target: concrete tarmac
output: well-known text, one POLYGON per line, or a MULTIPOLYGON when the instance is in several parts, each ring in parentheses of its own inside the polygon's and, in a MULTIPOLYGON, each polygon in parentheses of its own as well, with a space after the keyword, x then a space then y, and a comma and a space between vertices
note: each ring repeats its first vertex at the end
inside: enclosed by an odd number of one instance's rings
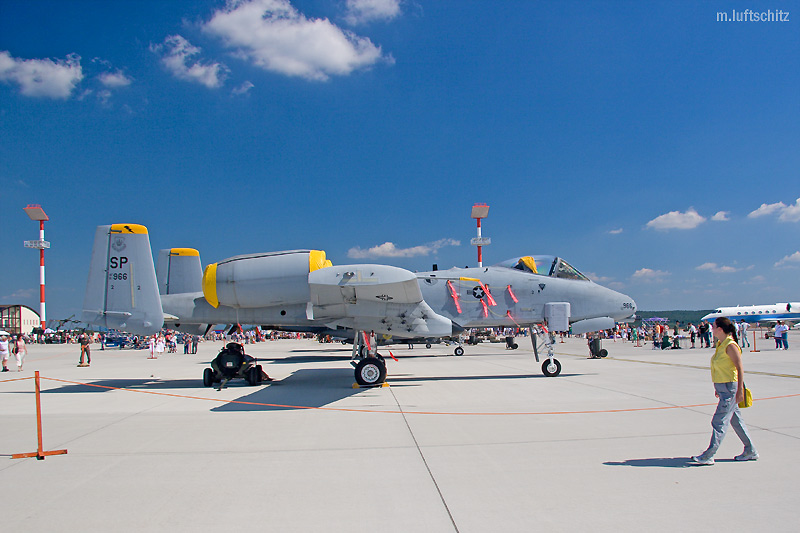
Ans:
POLYGON ((464 357, 452 357, 452 347, 391 346, 397 362, 387 357, 390 387, 354 390, 349 346, 288 339, 246 346, 276 381, 253 388, 239 379, 220 391, 202 386, 202 371, 223 343, 203 342, 197 355, 169 354, 150 361, 144 351, 93 348, 92 367, 76 368, 80 349, 75 345, 32 346, 23 372, 0 373, 0 486, 5 490, 0 519, 5 531, 324 531, 632 531, 691 531, 723 527, 743 530, 796 531, 799 511, 800 389, 800 332, 790 332, 790 351, 775 351, 773 342, 759 339, 760 352, 744 351, 746 382, 757 402, 743 413, 761 458, 753 463, 732 461, 743 449, 733 430, 726 436, 714 466, 693 466, 688 458, 707 448, 716 401, 708 368, 712 349, 654 350, 622 342, 602 341, 610 357, 590 360, 584 339, 570 339, 555 346, 564 371, 557 378, 544 377, 525 337, 515 352, 502 344, 467 345, 464 357), (34 380, 6 381, 33 376, 34 369, 41 371, 44 450, 67 449, 69 454, 37 459, 11 459, 13 453, 36 451, 34 380))

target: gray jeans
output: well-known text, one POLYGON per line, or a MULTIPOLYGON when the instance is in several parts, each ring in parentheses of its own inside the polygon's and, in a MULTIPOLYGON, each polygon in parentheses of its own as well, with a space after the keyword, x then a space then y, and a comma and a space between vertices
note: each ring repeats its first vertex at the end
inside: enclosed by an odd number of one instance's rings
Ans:
POLYGON ((729 424, 733 426, 736 433, 744 445, 745 452, 756 452, 751 440, 746 426, 741 416, 741 412, 735 399, 737 388, 737 381, 727 383, 713 383, 719 398, 718 405, 711 422, 712 428, 711 440, 708 448, 702 455, 707 458, 714 456, 723 440, 729 424))

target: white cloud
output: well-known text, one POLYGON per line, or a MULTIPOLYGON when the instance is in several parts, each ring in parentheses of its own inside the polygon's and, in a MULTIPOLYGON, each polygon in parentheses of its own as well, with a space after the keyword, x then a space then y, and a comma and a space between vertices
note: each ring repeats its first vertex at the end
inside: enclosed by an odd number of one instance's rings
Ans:
POLYGON ((150 46, 150 50, 160 55, 162 64, 176 77, 183 80, 198 83, 210 88, 217 88, 223 85, 228 70, 226 66, 217 62, 203 63, 199 61, 189 64, 192 57, 200 53, 201 49, 190 44, 186 39, 179 35, 167 36, 163 44, 150 46))
POLYGON ((670 275, 670 273, 665 271, 649 269, 650 268, 643 268, 638 270, 632 275, 632 279, 646 281, 662 281, 666 277, 670 275))
POLYGON ((608 233, 613 235, 617 235, 623 233, 623 228, 617 228, 619 229, 610 230, 608 233))
POLYGON ((777 203, 769 204, 764 203, 757 209, 748 214, 748 218, 756 218, 772 214, 778 212, 787 207, 782 201, 777 203))
POLYGON ((658 230, 681 229, 693 229, 706 221, 706 218, 698 214, 694 208, 689 208, 685 213, 674 211, 659 216, 647 223, 646 227, 658 230))
POLYGON ((112 94, 110 90, 105 89, 100 91, 99 91, 97 96, 102 105, 108 105, 110 99, 112 94))
POLYGON ((711 271, 715 273, 732 273, 741 270, 731 266, 727 266, 719 265, 716 263, 708 262, 696 267, 696 270, 707 270, 711 271))
POLYGON ((19 85, 21 93, 26 96, 59 99, 68 99, 77 85, 83 78, 83 74, 79 56, 70 53, 65 60, 37 59, 22 59, 14 58, 6 51, 0 51, 0 81, 13 82, 19 85))
POLYGON ((441 239, 434 242, 409 248, 397 248, 395 244, 391 242, 386 242, 382 244, 365 250, 358 247, 351 248, 348 252, 348 257, 358 259, 384 257, 405 257, 426 256, 436 252, 441 248, 447 246, 460 246, 460 241, 452 239, 441 239))
POLYGON ((381 47, 374 45, 367 37, 360 37, 333 24, 327 19, 309 19, 290 4, 288 0, 230 0, 225 8, 218 10, 204 26, 205 31, 222 39, 227 46, 236 50, 237 55, 266 70, 290 76, 296 76, 311 80, 324 81, 333 75, 347 75, 357 69, 371 66, 382 60, 393 61, 382 55, 381 47))
POLYGON ((390 20, 396 17, 400 14, 400 0, 346 0, 346 15, 345 20, 352 25, 365 24, 374 21, 390 20))
POLYGON ((725 211, 720 211, 711 217, 712 222, 713 221, 728 221, 730 220, 729 216, 731 212, 725 211))
POLYGON ((240 95, 247 94, 255 85, 249 81, 246 81, 239 86, 240 87, 235 87, 231 92, 235 95, 240 95))
POLYGON ((3 296, 3 299, 7 301, 17 301, 28 299, 33 297, 35 293, 36 289, 19 289, 9 295, 3 296))
POLYGON ((800 198, 798 198, 794 204, 788 206, 782 202, 780 202, 769 204, 764 203, 757 209, 748 214, 748 218, 756 218, 774 214, 778 214, 778 219, 783 222, 800 222, 800 198))
POLYGON ((782 259, 774 264, 774 267, 779 268, 783 268, 800 267, 800 250, 794 253, 786 256, 782 259))
POLYGON ((615 279, 611 277, 601 276, 595 273, 591 272, 584 272, 584 275, 594 282, 598 283, 602 283, 602 284, 610 282, 615 279))
POLYGON ((785 207, 782 211, 779 216, 779 220, 785 222, 796 222, 800 221, 800 198, 798 198, 795 204, 785 207))
POLYGON ((116 88, 128 86, 132 83, 132 78, 130 78, 120 71, 108 72, 103 73, 98 76, 99 81, 107 88, 116 88))

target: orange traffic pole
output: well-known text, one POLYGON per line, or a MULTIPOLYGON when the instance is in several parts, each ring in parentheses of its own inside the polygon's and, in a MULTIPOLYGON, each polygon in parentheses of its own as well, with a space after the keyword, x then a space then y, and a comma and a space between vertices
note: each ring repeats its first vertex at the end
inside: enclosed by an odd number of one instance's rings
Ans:
POLYGON ((35 371, 35 397, 36 405, 37 427, 38 447, 36 452, 13 454, 11 458, 22 458, 35 457, 39 460, 44 460, 45 456, 52 455, 68 454, 66 449, 61 450, 45 451, 43 449, 42 426, 40 392, 40 380, 39 371, 35 371))
POLYGON ((760 350, 756 349, 756 340, 757 336, 755 330, 753 332, 753 336, 754 338, 752 347, 751 352, 760 352, 760 350))

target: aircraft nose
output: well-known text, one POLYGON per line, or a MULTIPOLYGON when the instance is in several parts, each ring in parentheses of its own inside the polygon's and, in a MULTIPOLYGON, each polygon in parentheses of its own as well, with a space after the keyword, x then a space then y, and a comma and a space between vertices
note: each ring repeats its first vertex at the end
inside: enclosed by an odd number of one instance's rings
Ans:
POLYGON ((617 292, 619 305, 618 308, 618 317, 614 318, 626 319, 634 316, 637 309, 637 306, 635 300, 629 296, 622 293, 617 292))

